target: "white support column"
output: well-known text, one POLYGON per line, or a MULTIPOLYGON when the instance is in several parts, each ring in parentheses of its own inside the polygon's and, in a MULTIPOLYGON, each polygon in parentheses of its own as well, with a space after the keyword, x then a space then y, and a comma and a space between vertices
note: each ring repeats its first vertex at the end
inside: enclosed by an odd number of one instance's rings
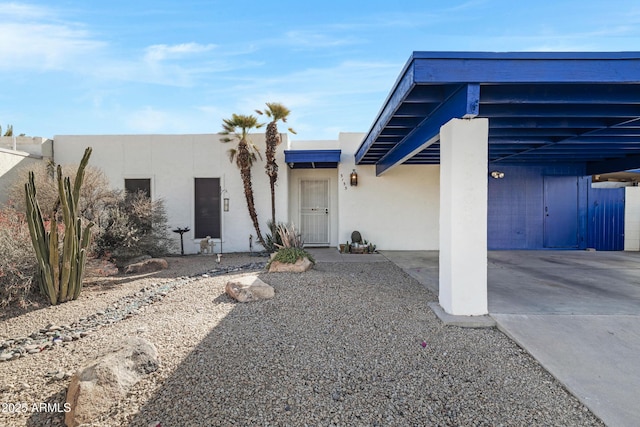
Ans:
POLYGON ((453 119, 441 127, 440 134, 440 242, 439 265, 439 303, 446 312, 453 315, 483 315, 488 313, 487 288, 487 217, 488 119, 453 119))

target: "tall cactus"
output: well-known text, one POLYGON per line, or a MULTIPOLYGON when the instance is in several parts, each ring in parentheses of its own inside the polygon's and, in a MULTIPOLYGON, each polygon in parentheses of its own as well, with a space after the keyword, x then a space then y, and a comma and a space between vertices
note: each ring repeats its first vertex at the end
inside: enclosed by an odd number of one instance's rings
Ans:
POLYGON ((92 151, 90 147, 85 150, 76 175, 72 189, 69 177, 62 177, 62 169, 58 164, 57 171, 57 177, 59 196, 64 226, 64 236, 61 248, 59 239, 57 219, 57 210, 50 213, 50 230, 46 232, 44 219, 36 197, 36 190, 33 171, 29 173, 29 180, 25 187, 28 224, 39 268, 40 290, 49 298, 52 305, 70 300, 77 299, 81 290, 91 230, 93 223, 89 223, 82 230, 82 224, 78 212, 78 205, 85 169, 92 151))

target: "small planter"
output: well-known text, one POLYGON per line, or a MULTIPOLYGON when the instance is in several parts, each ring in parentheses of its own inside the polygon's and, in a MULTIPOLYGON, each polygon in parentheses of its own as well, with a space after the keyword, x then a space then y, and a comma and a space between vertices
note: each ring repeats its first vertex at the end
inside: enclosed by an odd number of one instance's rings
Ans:
POLYGON ((345 253, 345 250, 346 244, 341 244, 340 243, 339 248, 340 253, 345 253))

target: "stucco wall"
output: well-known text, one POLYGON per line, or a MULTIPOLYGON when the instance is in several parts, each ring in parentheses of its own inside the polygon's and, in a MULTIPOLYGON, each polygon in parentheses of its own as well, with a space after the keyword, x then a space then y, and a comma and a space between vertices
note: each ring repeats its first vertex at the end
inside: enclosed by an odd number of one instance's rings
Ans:
POLYGON ((640 251, 640 187, 625 187, 625 229, 624 250, 629 251, 640 251))
POLYGON ((338 168, 338 187, 339 219, 338 236, 339 244, 351 239, 351 232, 358 230, 363 238, 377 245, 378 249, 395 250, 436 250, 439 244, 439 165, 399 165, 379 177, 375 177, 375 166, 356 166, 354 155, 365 135, 364 133, 341 133, 339 139, 340 146, 342 150, 341 161, 338 168), (358 175, 358 184, 355 188, 349 185, 349 176, 354 168, 358 175))
POLYGON ((14 184, 21 171, 27 169, 27 170, 36 168, 39 164, 51 158, 52 141, 45 138, 37 137, 0 137, 0 190, 0 205, 4 205, 8 200, 7 189, 14 184))
MULTIPOLYGON (((249 236, 253 234, 254 250, 262 249, 256 242, 256 235, 248 213, 240 174, 235 164, 230 163, 227 151, 233 147, 233 143, 221 143, 219 134, 200 134, 196 135, 91 135, 56 136, 54 145, 55 161, 62 164, 77 163, 88 145, 94 149, 89 163, 103 170, 114 188, 123 188, 125 178, 151 178, 152 197, 164 199, 171 229, 188 227, 192 230, 184 235, 185 253, 197 253, 199 249, 199 239, 194 239, 194 178, 220 178, 221 188, 227 192, 221 196, 230 198, 230 210, 222 213, 223 252, 240 252, 249 251, 249 236)), ((271 206, 268 179, 264 171, 264 160, 258 160, 252 168, 254 196, 262 233, 267 234, 266 222, 270 218, 271 206)), ((276 192, 276 214, 279 221, 288 221, 287 197, 288 189, 288 168, 284 167, 284 150, 278 149, 277 161, 281 167, 276 192)), ((251 138, 264 154, 264 134, 253 134, 251 138)), ((287 135, 282 135, 284 147, 287 142, 287 135)), ((170 233, 178 242, 179 234, 170 233)), ((216 252, 220 252, 220 245, 216 243, 216 252)))
POLYGON ((43 160, 40 158, 32 156, 25 152, 0 149, 0 190, 0 205, 5 205, 8 201, 7 189, 14 184, 21 170, 26 169, 33 169, 40 164, 43 160))

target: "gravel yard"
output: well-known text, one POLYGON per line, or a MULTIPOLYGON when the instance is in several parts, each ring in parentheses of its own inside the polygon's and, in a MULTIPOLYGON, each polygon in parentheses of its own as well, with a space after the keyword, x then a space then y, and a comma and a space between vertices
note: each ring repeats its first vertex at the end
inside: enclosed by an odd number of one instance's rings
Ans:
MULTIPOLYGON (((64 404, 69 379, 56 377, 52 372, 68 373, 95 359, 112 345, 127 336, 141 336, 155 343, 160 355, 161 368, 135 384, 125 401, 114 402, 110 413, 95 420, 95 426, 164 426, 414 426, 447 425, 476 426, 596 426, 604 425, 526 353, 496 329, 465 329, 443 326, 426 305, 437 297, 392 263, 319 263, 307 274, 258 272, 260 277, 277 291, 274 300, 244 304, 236 303, 224 294, 224 286, 230 275, 203 277, 202 273, 216 267, 211 257, 169 257, 170 269, 155 275, 104 277, 86 289, 79 300, 13 317, 0 323, 0 341, 26 336, 46 326, 68 324, 112 306, 126 296, 139 293, 139 289, 172 281, 179 277, 198 274, 198 278, 169 291, 163 298, 118 322, 94 328, 86 337, 57 345, 48 350, 0 363, 0 426, 62 426, 63 413, 31 411, 32 403, 64 404), (26 404, 30 410, 9 411, 9 404, 26 404)), ((222 264, 239 265, 264 260, 241 255, 227 255, 222 264)))

